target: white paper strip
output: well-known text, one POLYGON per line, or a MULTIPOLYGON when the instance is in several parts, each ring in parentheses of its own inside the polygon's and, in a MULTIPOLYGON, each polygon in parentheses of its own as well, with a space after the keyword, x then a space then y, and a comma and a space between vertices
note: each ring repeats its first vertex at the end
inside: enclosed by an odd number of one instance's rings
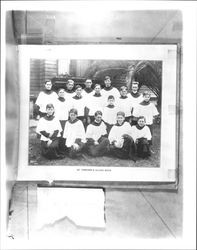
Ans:
POLYGON ((79 188, 37 188, 37 229, 40 229, 46 225, 55 223, 55 222, 66 217, 73 221, 77 226, 90 227, 97 227, 101 228, 105 227, 104 210, 105 197, 103 189, 79 188))

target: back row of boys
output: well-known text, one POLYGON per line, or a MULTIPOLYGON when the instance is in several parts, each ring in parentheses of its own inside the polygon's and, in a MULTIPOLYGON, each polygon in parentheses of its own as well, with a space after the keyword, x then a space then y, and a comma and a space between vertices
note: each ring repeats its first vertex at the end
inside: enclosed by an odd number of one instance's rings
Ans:
POLYGON ((80 85, 74 86, 74 81, 69 79, 66 85, 67 89, 60 88, 57 93, 52 90, 52 81, 45 81, 45 90, 40 92, 36 101, 34 111, 38 119, 46 115, 46 105, 50 103, 54 105, 55 109, 55 116, 59 119, 63 130, 67 119, 68 121, 69 110, 73 108, 78 111, 78 119, 82 121, 85 127, 93 121, 95 112, 100 110, 103 114, 102 118, 107 126, 108 133, 113 125, 116 124, 116 120, 117 112, 121 111, 125 113, 125 120, 132 125, 136 125, 137 117, 144 116, 146 121, 146 125, 148 125, 152 133, 152 126, 154 117, 158 115, 158 111, 154 104, 150 102, 150 93, 146 91, 142 94, 138 93, 139 86, 139 82, 132 82, 131 93, 128 93, 128 90, 126 86, 122 86, 119 93, 118 89, 112 86, 110 76, 105 76, 104 81, 105 86, 102 90, 100 85, 98 83, 92 90, 92 79, 86 79, 84 90, 80 85))

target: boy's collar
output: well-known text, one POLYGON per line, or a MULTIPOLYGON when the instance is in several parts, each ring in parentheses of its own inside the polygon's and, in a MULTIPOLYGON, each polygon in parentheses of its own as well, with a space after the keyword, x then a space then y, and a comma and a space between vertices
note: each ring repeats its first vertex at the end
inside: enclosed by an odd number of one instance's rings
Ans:
POLYGON ((95 119, 92 123, 92 125, 96 126, 100 126, 102 122, 102 119, 101 122, 98 123, 98 121, 97 123, 95 119))
POLYGON ((72 98, 78 100, 82 98, 82 96, 78 96, 76 95, 72 98))
POLYGON ((115 125, 115 126, 119 126, 119 127, 123 125, 125 122, 124 120, 122 124, 119 124, 118 121, 115 125))
POLYGON ((44 93, 49 95, 50 94, 54 91, 45 89, 44 92, 44 93))
POLYGON ((102 95, 100 93, 96 93, 92 96, 99 97, 102 95))
POLYGON ((145 126, 145 125, 141 127, 141 126, 138 125, 140 124, 136 124, 136 128, 140 130, 144 128, 145 126))
POLYGON ((139 92, 133 93, 131 90, 131 93, 132 97, 136 98, 140 96, 140 93, 139 92))
POLYGON ((73 124, 77 122, 78 121, 77 117, 76 120, 75 118, 72 122, 69 118, 68 122, 71 124, 73 124))
POLYGON ((110 108, 114 108, 115 107, 114 104, 108 104, 107 107, 110 108))
POLYGON ((142 101, 140 104, 144 106, 146 106, 150 104, 150 99, 147 103, 147 101, 142 101))
POLYGON ((120 99, 124 99, 128 98, 128 96, 120 96, 120 99))
POLYGON ((111 86, 109 87, 104 87, 104 90, 108 91, 114 88, 111 86))
POLYGON ((66 101, 65 100, 65 98, 63 97, 58 97, 58 100, 62 102, 66 101))
POLYGON ((46 115, 45 114, 44 119, 50 121, 54 119, 54 115, 46 115))
POLYGON ((94 90, 92 88, 88 88, 86 87, 85 86, 84 91, 86 91, 86 93, 90 93, 94 90))
POLYGON ((74 89, 70 90, 68 89, 64 90, 68 93, 74 93, 75 92, 74 89))

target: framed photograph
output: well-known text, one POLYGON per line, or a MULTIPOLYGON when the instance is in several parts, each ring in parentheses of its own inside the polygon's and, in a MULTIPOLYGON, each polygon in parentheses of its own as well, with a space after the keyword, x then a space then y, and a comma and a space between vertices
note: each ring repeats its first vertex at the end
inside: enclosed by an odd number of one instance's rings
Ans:
POLYGON ((146 184, 162 184, 167 183, 176 185, 178 181, 177 169, 178 163, 179 118, 177 108, 179 104, 179 86, 178 77, 179 73, 178 50, 178 45, 172 44, 139 45, 129 44, 89 44, 79 45, 72 44, 68 45, 19 45, 20 112, 18 174, 17 179, 20 181, 39 181, 73 183, 83 183, 87 186, 99 182, 101 186, 106 184, 113 185, 115 183, 119 185, 146 184), (115 157, 108 156, 96 157, 90 157, 84 154, 83 158, 79 159, 71 159, 68 157, 56 160, 47 160, 41 156, 40 147, 40 141, 37 136, 36 129, 38 121, 35 117, 34 112, 34 107, 37 96, 44 86, 44 82, 49 79, 52 81, 54 91, 64 87, 68 79, 73 79, 75 84, 79 84, 83 87, 84 82, 88 78, 92 79, 94 85, 98 82, 102 87, 103 81, 103 76, 110 75, 113 87, 119 88, 125 84, 130 92, 132 80, 140 82, 139 91, 142 93, 147 90, 151 93, 151 97, 150 101, 154 103, 159 113, 158 119, 154 121, 153 128, 153 151, 151 155, 148 159, 140 159, 135 162, 131 160, 119 159, 115 157))

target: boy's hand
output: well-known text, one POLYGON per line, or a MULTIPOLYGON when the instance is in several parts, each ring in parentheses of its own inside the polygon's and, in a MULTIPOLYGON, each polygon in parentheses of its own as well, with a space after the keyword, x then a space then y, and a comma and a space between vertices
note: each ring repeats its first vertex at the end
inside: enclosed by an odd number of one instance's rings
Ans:
POLYGON ((40 119, 40 115, 37 115, 36 118, 36 120, 39 120, 40 119))
POLYGON ((52 142, 53 141, 49 139, 47 143, 48 148, 51 144, 52 142))
POLYGON ((77 150, 79 149, 79 145, 76 143, 74 143, 73 146, 74 149, 77 150))

